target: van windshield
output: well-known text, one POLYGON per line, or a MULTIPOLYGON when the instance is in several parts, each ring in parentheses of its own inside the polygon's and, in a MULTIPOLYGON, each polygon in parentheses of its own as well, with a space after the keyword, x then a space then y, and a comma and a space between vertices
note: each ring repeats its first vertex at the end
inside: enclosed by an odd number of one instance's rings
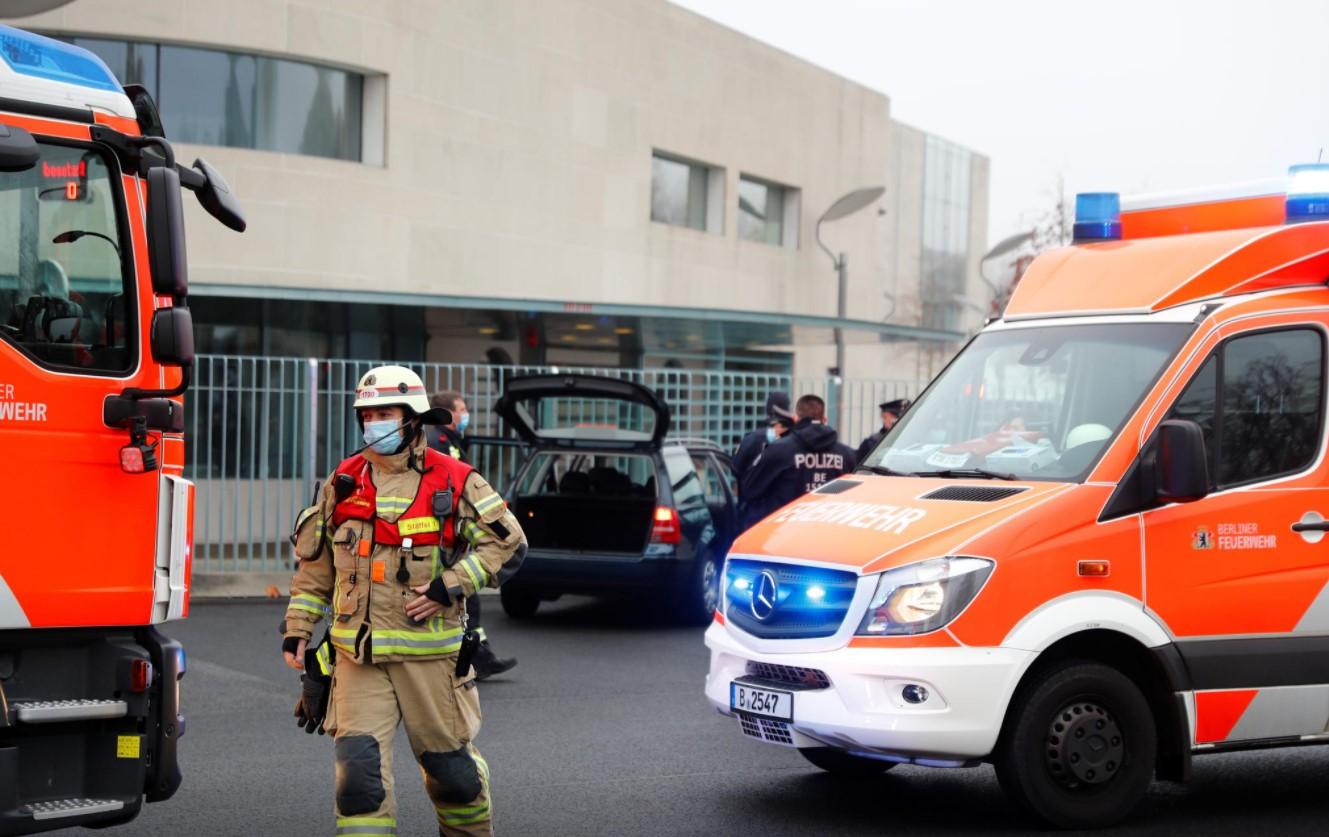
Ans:
POLYGON ((126 303, 130 286, 124 273, 118 193, 106 158, 89 148, 41 142, 41 157, 35 166, 23 172, 0 173, 0 339, 16 345, 41 364, 103 374, 128 372, 133 362, 128 341, 132 331, 126 303))
POLYGON ((1116 324, 1035 327, 987 332, 976 337, 939 377, 862 464, 909 474, 978 468, 1026 478, 1077 482, 1085 477, 1193 328, 1189 323, 1124 323, 1116 324))

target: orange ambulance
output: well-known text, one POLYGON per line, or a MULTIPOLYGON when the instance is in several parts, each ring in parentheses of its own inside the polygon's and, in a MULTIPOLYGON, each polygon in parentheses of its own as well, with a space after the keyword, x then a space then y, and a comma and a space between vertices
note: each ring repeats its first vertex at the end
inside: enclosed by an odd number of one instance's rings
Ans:
POLYGON ((1296 166, 1276 187, 1122 206, 1111 192, 1077 196, 1076 244, 1037 257, 1004 312, 968 343, 857 470, 778 510, 735 542, 726 560, 720 609, 704 638, 712 654, 705 695, 750 738, 798 749, 810 762, 835 774, 871 774, 902 763, 954 768, 992 762, 1007 794, 1039 820, 1066 828, 1105 826, 1128 816, 1154 778, 1184 781, 1196 755, 1329 742, 1329 465, 1325 462, 1326 348, 1329 319, 1329 165, 1296 166))
POLYGON ((184 401, 193 356, 180 187, 192 189, 208 212, 237 231, 245 227, 235 200, 220 177, 201 159, 191 167, 177 165, 150 96, 139 86, 122 87, 104 63, 87 50, 0 25, 0 451, 8 525, 0 542, 0 835, 25 834, 70 826, 102 826, 134 818, 144 802, 170 798, 181 779, 175 750, 185 726, 177 687, 186 661, 182 647, 156 628, 188 614, 194 487, 184 476, 184 401))

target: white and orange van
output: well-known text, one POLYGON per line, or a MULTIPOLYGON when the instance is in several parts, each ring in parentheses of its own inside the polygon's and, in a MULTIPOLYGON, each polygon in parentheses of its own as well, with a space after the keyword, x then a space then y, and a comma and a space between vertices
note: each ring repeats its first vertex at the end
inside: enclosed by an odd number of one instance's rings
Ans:
POLYGON ((1059 827, 1101 827, 1129 815, 1153 778, 1183 781, 1196 754, 1329 742, 1329 464, 1325 462, 1326 347, 1329 319, 1329 166, 1294 167, 1288 184, 1244 194, 1121 207, 1115 194, 1080 195, 1075 245, 1036 258, 1003 315, 972 339, 858 469, 781 509, 736 540, 727 558, 719 609, 705 639, 712 654, 705 695, 749 737, 798 749, 810 762, 833 773, 873 773, 900 763, 958 767, 992 761, 1007 793, 1035 817, 1059 827))

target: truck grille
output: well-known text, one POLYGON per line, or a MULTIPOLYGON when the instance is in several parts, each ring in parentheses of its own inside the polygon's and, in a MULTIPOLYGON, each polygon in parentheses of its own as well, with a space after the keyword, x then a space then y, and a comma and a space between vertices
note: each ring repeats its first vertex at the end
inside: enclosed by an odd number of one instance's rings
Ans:
POLYGON ((829 677, 821 670, 753 661, 748 661, 746 670, 749 677, 770 683, 805 690, 816 690, 828 688, 830 684, 829 677))
POLYGON ((794 743, 789 724, 783 721, 754 716, 743 713, 737 713, 741 730, 746 736, 769 743, 793 747, 794 743))
POLYGON ((724 583, 725 617, 742 630, 756 637, 782 639, 830 637, 839 630, 856 590, 858 576, 852 572, 749 559, 731 559, 727 562, 724 583))

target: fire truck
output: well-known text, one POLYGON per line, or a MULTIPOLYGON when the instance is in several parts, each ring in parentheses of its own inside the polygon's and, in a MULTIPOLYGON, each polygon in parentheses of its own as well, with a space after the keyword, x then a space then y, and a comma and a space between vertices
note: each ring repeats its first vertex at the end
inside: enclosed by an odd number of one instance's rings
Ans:
POLYGON ((736 541, 728 556, 719 611, 705 637, 712 657, 704 693, 750 739, 797 749, 815 767, 843 776, 876 775, 900 763, 957 769, 991 762, 1008 797, 1054 828, 1110 826, 1132 813, 1153 780, 1185 781, 1194 759, 1253 749, 1329 744, 1329 421, 1329 164, 1293 165, 1285 182, 1123 202, 1115 192, 1078 195, 1074 245, 1037 256, 1002 314, 971 340, 852 474, 829 483, 770 515, 736 541))
POLYGON ((222 178, 205 161, 178 164, 153 101, 143 86, 122 85, 102 61, 85 49, 0 25, 0 455, 10 476, 2 495, 12 523, 0 540, 0 835, 26 834, 70 826, 104 826, 133 819, 146 801, 169 799, 181 783, 176 747, 186 728, 178 691, 185 669, 184 649, 157 629, 188 614, 194 487, 184 476, 184 394, 190 382, 193 347, 181 189, 192 190, 207 213, 238 233, 246 227, 238 203, 222 178))

